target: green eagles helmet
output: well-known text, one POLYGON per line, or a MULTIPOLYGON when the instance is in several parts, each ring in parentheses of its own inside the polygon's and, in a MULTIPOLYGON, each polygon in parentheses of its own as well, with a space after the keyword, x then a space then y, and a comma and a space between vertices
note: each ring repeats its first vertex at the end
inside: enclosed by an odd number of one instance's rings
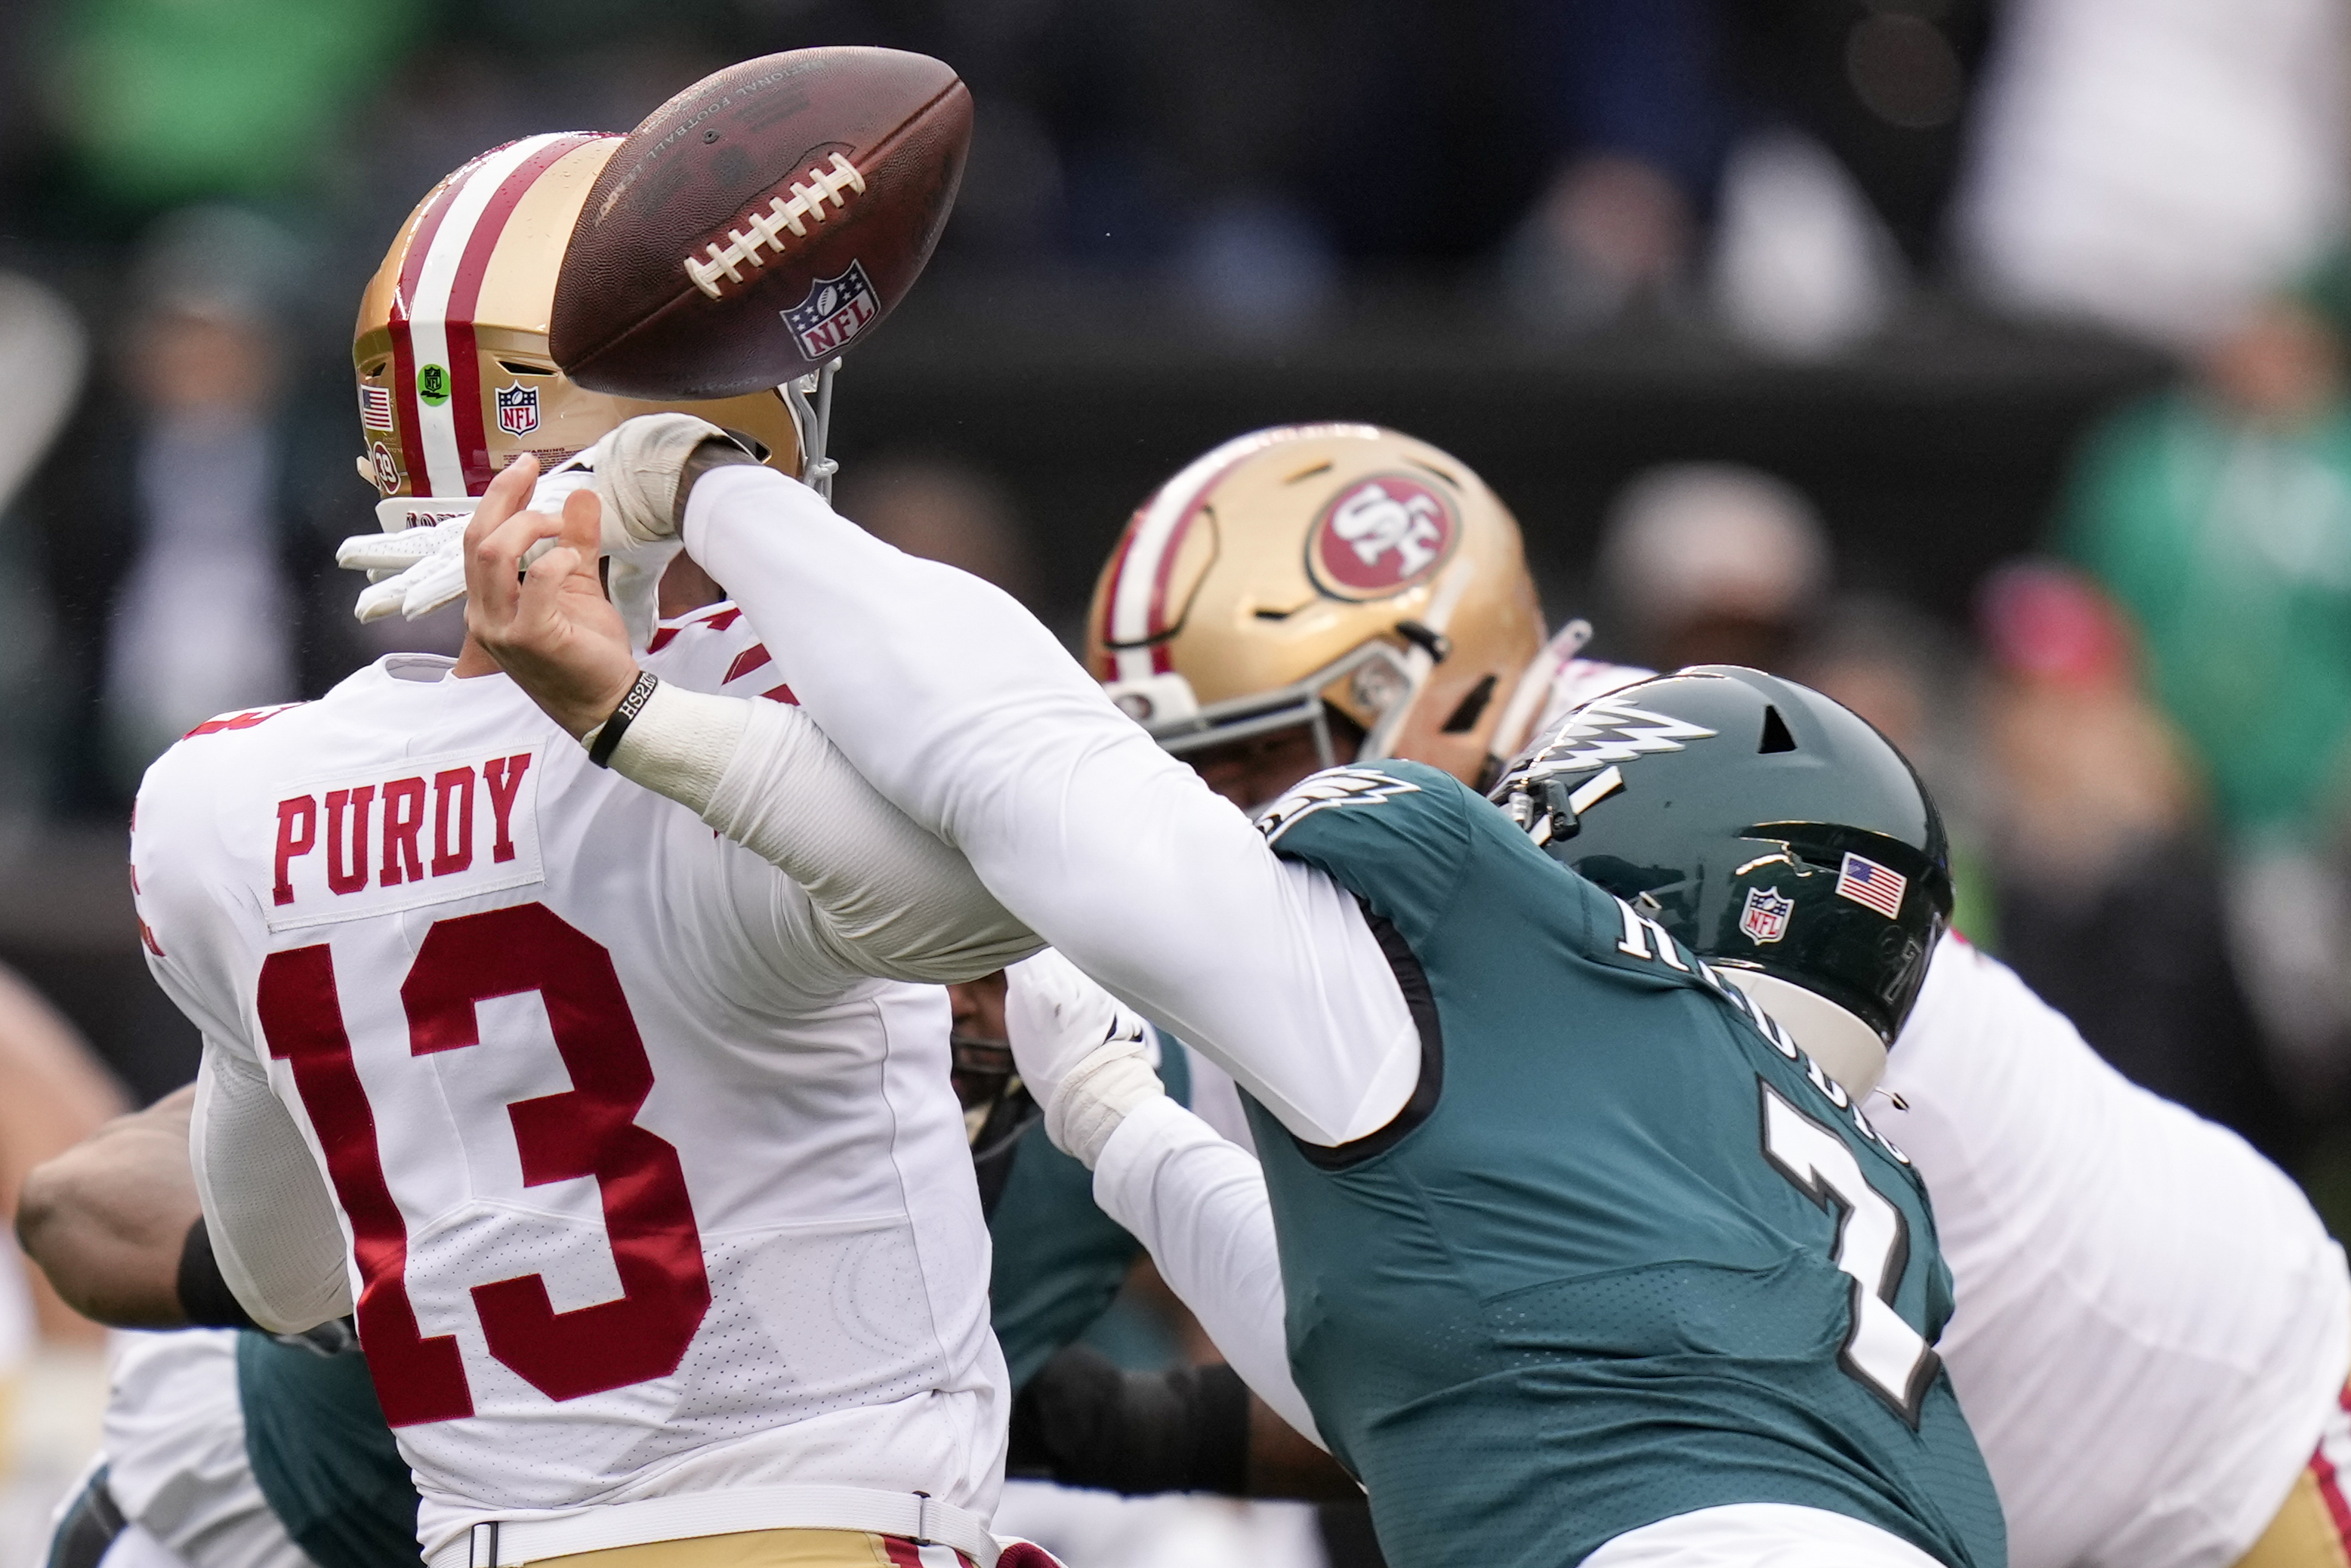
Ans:
POLYGON ((1620 898, 1715 966, 1756 970, 1818 995, 1861 1019, 1889 1047, 1908 1015, 1952 906, 1945 828, 1919 779, 1896 747, 1857 715, 1809 688, 1747 668, 1698 666, 1617 689, 1575 708, 1513 760, 1491 796, 1552 856, 1620 898))

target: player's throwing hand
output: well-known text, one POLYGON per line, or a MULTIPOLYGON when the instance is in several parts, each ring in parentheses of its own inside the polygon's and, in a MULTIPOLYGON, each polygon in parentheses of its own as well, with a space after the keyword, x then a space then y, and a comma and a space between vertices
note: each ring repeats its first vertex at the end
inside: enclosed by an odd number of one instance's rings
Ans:
POLYGON ((599 571, 601 505, 593 492, 577 491, 566 500, 560 518, 523 510, 538 474, 536 461, 527 456, 509 465, 488 487, 466 530, 467 625, 469 635, 551 716, 576 737, 603 723, 631 689, 639 673, 621 616, 606 597, 599 571))

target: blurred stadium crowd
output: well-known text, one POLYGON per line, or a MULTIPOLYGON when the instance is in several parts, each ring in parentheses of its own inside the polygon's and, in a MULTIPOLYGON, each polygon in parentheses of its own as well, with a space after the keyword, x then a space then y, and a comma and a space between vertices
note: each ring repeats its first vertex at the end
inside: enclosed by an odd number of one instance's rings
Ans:
MULTIPOLYGON (((1961 918, 2133 1077, 2239 1130, 2301 1174, 2340 1229, 2351 1221, 2351 266, 2341 248, 2351 179, 2351 18, 2335 0, 16 0, 0 9, 0 863, 9 889, 0 948, 52 996, 141 1100, 192 1072, 194 1044, 145 988, 120 868, 120 821, 141 768, 175 736, 214 712, 312 695, 388 647, 454 643, 453 619, 364 634, 330 550, 364 526, 348 358, 350 305, 402 216, 435 179, 487 145, 546 128, 625 129, 680 85, 728 59, 820 42, 891 44, 943 57, 973 86, 979 126, 957 213, 917 300, 881 349, 900 388, 978 375, 955 345, 1018 343, 1024 414, 1120 456, 1127 506, 1194 448, 1082 390, 1109 340, 1136 386, 1162 350, 1193 372, 1303 367, 1283 418, 1411 410, 1395 397, 1337 406, 1384 371, 1400 319, 1427 360, 1508 347, 1537 427, 1591 364, 1683 366, 1653 405, 1710 410, 1592 483, 1565 473, 1590 444, 1536 444, 1520 508, 1555 621, 1588 614, 1613 658, 1758 664, 1815 684, 1872 717, 1928 775, 1963 847, 1961 918), (1887 363, 1939 382, 1952 409, 2027 397, 2033 440, 2067 455, 1995 517, 1940 528, 1825 508, 1797 475, 1711 446, 1704 432, 1769 418, 1775 392, 1887 363), (2033 364, 2094 365, 2087 401, 2030 403, 2033 364), (1967 382, 1983 343, 2008 345, 2008 372, 1967 382)), ((1071 626, 1121 511, 1056 505, 1053 466, 893 420, 844 379, 842 509, 908 548, 968 565, 1071 626)), ((1430 434, 1515 492, 1433 391, 1430 434)), ((1906 438, 1948 465, 2001 459, 1952 447, 1964 420, 1906 438)))

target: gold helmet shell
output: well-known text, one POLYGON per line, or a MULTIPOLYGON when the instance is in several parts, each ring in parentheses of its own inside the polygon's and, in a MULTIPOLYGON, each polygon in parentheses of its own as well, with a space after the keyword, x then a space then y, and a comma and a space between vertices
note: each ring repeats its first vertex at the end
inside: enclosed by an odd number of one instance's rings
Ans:
POLYGON ((526 138, 475 158, 428 192, 402 226, 361 299, 352 343, 365 451, 358 466, 384 497, 378 509, 389 528, 464 509, 442 504, 479 497, 497 472, 527 452, 549 469, 635 414, 672 408, 693 413, 749 439, 769 465, 798 477, 806 444, 790 404, 778 390, 712 402, 657 403, 590 392, 556 370, 546 338, 556 277, 572 228, 590 186, 624 138, 610 134, 557 133, 526 138))
POLYGON ((1541 643, 1541 613, 1515 518, 1472 470, 1443 451, 1396 432, 1361 423, 1278 426, 1239 437, 1209 452, 1170 479, 1135 513, 1099 580, 1088 622, 1087 664, 1118 704, 1172 750, 1185 752, 1311 723, 1328 744, 1325 704, 1366 733, 1356 761, 1399 755, 1434 764, 1474 783, 1519 738, 1495 733, 1541 643))

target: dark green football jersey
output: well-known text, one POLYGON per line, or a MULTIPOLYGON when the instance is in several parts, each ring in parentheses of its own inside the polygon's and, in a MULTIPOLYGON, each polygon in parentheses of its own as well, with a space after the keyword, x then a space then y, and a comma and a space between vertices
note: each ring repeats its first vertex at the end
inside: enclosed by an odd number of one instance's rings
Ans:
POLYGON ((1701 1508, 1743 1502, 1807 1505, 1870 1521, 1957 1568, 2001 1568, 2006 1555, 1999 1503, 1931 1345, 1950 1309, 1950 1288, 1918 1176, 1783 1033, 1631 908, 1543 855, 1498 810, 1436 768, 1389 763, 1317 776, 1267 817, 1275 851, 1322 869, 1362 901, 1422 1029, 1422 1082, 1395 1124, 1340 1151, 1303 1146, 1253 1104, 1283 1264, 1293 1370, 1324 1437, 1367 1486, 1384 1548, 1400 1568, 1573 1564, 1616 1534, 1701 1508))
MULTIPOLYGON (((239 1337, 238 1380, 246 1422, 248 1456, 265 1500, 319 1568, 415 1568, 417 1495, 377 1401, 363 1358, 355 1354, 329 1357, 250 1332, 239 1337)), ((988 1221, 994 1244, 991 1314, 1017 1390, 1100 1317, 1118 1292, 1142 1249, 1134 1238, 1092 1202, 1091 1172, 1050 1144, 1040 1119, 1023 1133, 988 1221)), ((1172 1097, 1188 1103, 1191 1075, 1183 1048, 1167 1039, 1160 1071, 1172 1097)))
MULTIPOLYGON (((1051 1145, 1040 1120, 1027 1130, 1014 1153, 1014 1163, 988 1219, 992 1241, 991 1319, 1017 1392, 1053 1356, 1079 1337, 1111 1305, 1143 1249, 1132 1235, 1094 1204, 1092 1175, 1081 1163, 1051 1145)), ((1164 1035, 1160 1074, 1171 1096, 1188 1105, 1190 1078, 1186 1052, 1173 1039, 1164 1035)))
POLYGON ((319 1568, 417 1568, 420 1560, 415 1531, 419 1501, 409 1468, 401 1457, 377 1399, 364 1359, 357 1354, 326 1355, 247 1331, 237 1341, 237 1374, 248 1457, 264 1497, 289 1536, 319 1568))

